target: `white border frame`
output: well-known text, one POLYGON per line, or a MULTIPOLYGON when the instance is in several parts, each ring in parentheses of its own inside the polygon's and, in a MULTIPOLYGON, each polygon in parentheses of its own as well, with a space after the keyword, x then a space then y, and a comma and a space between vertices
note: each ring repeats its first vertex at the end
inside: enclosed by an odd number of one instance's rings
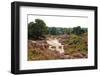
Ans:
POLYGON ((71 9, 60 9, 60 8, 55 10, 55 8, 51 8, 35 7, 28 7, 24 6, 22 7, 21 5, 20 10, 20 70, 35 69, 39 69, 54 68, 69 67, 73 67, 88 66, 94 66, 94 9, 93 11, 91 10, 82 10, 80 9, 81 10, 76 9, 78 10, 74 9, 75 10, 71 9), (33 14, 34 11, 34 14, 47 14, 47 13, 52 15, 56 14, 57 15, 61 14, 62 16, 62 14, 67 15, 65 14, 77 15, 88 16, 88 46, 89 44, 88 49, 88 59, 72 59, 66 60, 68 59, 64 60, 54 60, 38 61, 27 61, 27 14, 33 14), (71 12, 73 13, 70 13, 71 12))

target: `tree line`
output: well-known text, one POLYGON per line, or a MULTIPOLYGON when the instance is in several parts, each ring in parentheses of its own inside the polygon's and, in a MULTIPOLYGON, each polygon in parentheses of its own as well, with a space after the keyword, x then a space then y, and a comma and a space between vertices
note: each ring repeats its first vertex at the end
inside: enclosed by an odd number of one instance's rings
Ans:
POLYGON ((82 28, 79 26, 71 28, 69 28, 56 27, 48 27, 48 34, 54 35, 58 35, 69 34, 67 35, 72 34, 80 35, 86 32, 87 32, 87 28, 82 28))
POLYGON ((57 27, 47 27, 46 23, 42 20, 40 19, 35 19, 35 22, 32 22, 28 23, 28 39, 36 39, 34 40, 39 39, 44 39, 45 37, 45 35, 61 35, 66 34, 70 35, 71 34, 75 34, 81 36, 82 34, 87 32, 87 28, 82 28, 79 26, 71 28, 67 28, 57 27))

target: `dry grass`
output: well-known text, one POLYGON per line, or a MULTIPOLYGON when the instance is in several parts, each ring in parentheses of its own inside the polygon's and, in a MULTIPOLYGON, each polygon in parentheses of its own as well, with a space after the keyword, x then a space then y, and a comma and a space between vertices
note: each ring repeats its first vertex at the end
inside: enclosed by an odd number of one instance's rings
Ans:
POLYGON ((38 44, 33 44, 30 39, 28 42, 28 59, 29 61, 34 60, 48 60, 63 59, 72 59, 83 58, 87 58, 88 52, 88 42, 87 44, 88 40, 87 41, 88 37, 87 39, 87 33, 83 34, 82 36, 78 36, 73 34, 69 35, 55 36, 47 36, 47 38, 51 38, 49 37, 53 38, 57 38, 60 42, 61 43, 64 45, 64 49, 65 53, 64 54, 60 54, 55 50, 56 51, 52 51, 48 49, 48 44, 47 46, 46 40, 38 41, 35 42, 38 44), (45 48, 44 46, 45 44, 45 48), (41 45, 42 44, 44 45, 41 45))

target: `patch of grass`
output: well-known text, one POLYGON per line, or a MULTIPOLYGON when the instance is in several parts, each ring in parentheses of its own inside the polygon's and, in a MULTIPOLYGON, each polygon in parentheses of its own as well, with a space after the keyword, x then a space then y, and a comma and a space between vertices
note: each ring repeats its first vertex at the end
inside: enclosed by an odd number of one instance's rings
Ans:
POLYGON ((71 53, 76 51, 80 51, 87 52, 88 51, 88 47, 87 42, 88 41, 87 38, 87 34, 86 33, 81 36, 76 35, 72 34, 69 36, 69 40, 68 38, 65 43, 69 45, 68 46, 66 50, 65 48, 65 52, 70 52, 71 53))
POLYGON ((29 49, 28 52, 28 61, 37 60, 52 60, 59 59, 59 57, 56 52, 50 51, 49 50, 43 51, 37 48, 38 49, 29 49))

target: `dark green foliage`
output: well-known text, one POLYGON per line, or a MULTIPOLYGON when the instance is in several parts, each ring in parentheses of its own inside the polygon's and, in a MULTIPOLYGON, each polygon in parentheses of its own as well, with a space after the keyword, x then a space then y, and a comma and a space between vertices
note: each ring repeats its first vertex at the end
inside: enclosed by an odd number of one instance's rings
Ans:
POLYGON ((79 26, 75 27, 74 27, 72 32, 73 34, 80 35, 86 32, 87 31, 83 29, 79 26))
POLYGON ((47 29, 46 25, 44 21, 40 19, 35 19, 35 22, 30 22, 28 25, 28 38, 31 39, 36 39, 34 40, 38 39, 42 39, 45 38, 45 34, 47 33, 47 29))
POLYGON ((56 27, 48 27, 48 34, 55 35, 61 35, 66 34, 70 34, 71 30, 70 28, 66 28, 56 27))
POLYGON ((49 34, 56 35, 57 35, 57 28, 56 27, 52 27, 50 28, 49 29, 49 34))
POLYGON ((81 35, 86 32, 87 32, 87 28, 82 28, 79 26, 72 28, 68 28, 56 27, 48 27, 48 34, 55 35, 61 35, 66 34, 71 35, 69 34, 81 35))

